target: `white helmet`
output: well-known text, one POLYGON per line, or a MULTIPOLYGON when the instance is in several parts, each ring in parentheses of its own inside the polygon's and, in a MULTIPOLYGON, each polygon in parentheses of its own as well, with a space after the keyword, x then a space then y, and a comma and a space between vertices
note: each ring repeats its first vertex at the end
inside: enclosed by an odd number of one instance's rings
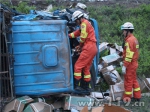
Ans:
POLYGON ((121 30, 128 29, 134 29, 134 27, 132 23, 128 22, 124 23, 121 27, 121 30))
POLYGON ((89 19, 89 15, 85 13, 84 13, 83 17, 86 19, 89 19))
POLYGON ((76 8, 78 8, 78 7, 84 10, 88 7, 84 4, 82 3, 77 3, 76 8))
POLYGON ((85 14, 80 11, 75 11, 72 16, 72 21, 74 21, 79 18, 83 16, 85 14))

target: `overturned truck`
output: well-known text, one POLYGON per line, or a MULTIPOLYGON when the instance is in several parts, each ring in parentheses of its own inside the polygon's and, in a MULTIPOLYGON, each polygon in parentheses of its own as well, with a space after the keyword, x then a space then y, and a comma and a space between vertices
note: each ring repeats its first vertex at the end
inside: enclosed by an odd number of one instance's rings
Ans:
MULTIPOLYGON (((74 65, 79 56, 78 53, 74 52, 74 49, 79 43, 77 39, 69 39, 68 34, 69 33, 77 29, 76 24, 70 21, 71 13, 66 11, 64 12, 58 11, 57 16, 49 13, 37 11, 33 11, 29 14, 23 15, 13 15, 10 22, 10 26, 8 28, 9 32, 7 32, 7 35, 3 35, 3 33, 1 33, 3 41, 1 41, 1 72, 1 78, 4 73, 9 71, 11 74, 8 75, 9 79, 9 85, 12 90, 8 90, 7 90, 6 94, 10 91, 13 93, 13 89, 14 87, 14 95, 25 95, 38 96, 55 94, 62 93, 72 93, 76 92, 80 94, 81 92, 86 93, 86 91, 79 92, 74 90, 73 77, 73 71, 74 65), (3 54, 5 54, 9 55, 5 59, 3 54), (3 70, 3 68, 8 68, 8 70, 3 70)), ((91 68, 92 79, 92 83, 93 89, 95 84, 98 71, 97 67, 98 63, 99 54, 97 54, 94 59, 91 68)), ((99 44, 99 40, 98 25, 96 19, 89 19, 95 30, 97 40, 97 47, 99 44)), ((7 89, 3 85, 3 88, 1 90, 7 89)), ((2 77, 1 80, 5 80, 2 77)))

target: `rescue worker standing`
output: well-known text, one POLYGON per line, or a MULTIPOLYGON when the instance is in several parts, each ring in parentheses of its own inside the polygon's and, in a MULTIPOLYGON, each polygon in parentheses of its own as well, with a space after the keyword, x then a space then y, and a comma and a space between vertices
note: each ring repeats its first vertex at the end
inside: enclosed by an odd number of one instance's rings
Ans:
POLYGON ((90 22, 86 19, 84 17, 84 13, 83 13, 80 11, 75 11, 72 16, 72 21, 75 21, 77 25, 80 25, 80 29, 77 30, 69 34, 70 39, 71 38, 75 38, 79 36, 80 36, 79 46, 76 47, 77 50, 80 50, 81 48, 81 52, 79 57, 75 64, 74 69, 74 79, 75 89, 78 90, 84 90, 81 87, 81 81, 82 75, 81 77, 82 70, 84 74, 85 88, 83 88, 91 92, 91 85, 90 83, 91 79, 90 68, 92 64, 93 59, 97 52, 96 40, 95 33, 94 29, 90 22))
POLYGON ((135 100, 138 101, 140 100, 141 96, 141 92, 138 81, 137 80, 136 69, 137 71, 138 65, 139 49, 139 45, 138 41, 134 36, 132 33, 133 33, 134 27, 132 23, 128 22, 124 23, 121 27, 121 30, 123 30, 123 34, 125 38, 124 37, 125 44, 123 48, 123 61, 122 72, 124 75, 124 85, 125 91, 123 97, 123 99, 128 97, 131 101, 132 93, 132 87, 133 89, 133 95, 135 100))

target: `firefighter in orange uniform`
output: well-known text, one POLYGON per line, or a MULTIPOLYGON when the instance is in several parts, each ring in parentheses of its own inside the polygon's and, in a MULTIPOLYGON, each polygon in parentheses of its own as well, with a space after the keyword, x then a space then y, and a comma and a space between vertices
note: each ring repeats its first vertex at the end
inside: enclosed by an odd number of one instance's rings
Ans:
POLYGON ((82 75, 81 77, 82 70, 84 74, 85 88, 86 90, 91 91, 91 86, 90 82, 91 80, 90 67, 91 67, 94 56, 97 54, 97 50, 96 41, 95 32, 93 27, 90 22, 86 19, 84 17, 84 13, 83 13, 80 11, 75 11, 72 16, 72 21, 75 21, 77 25, 80 25, 80 29, 73 32, 69 34, 70 39, 71 38, 75 38, 79 36, 80 36, 79 46, 76 47, 77 50, 82 49, 79 57, 75 64, 74 69, 74 81, 75 89, 78 90, 82 90, 84 89, 81 86, 81 81, 82 75))
POLYGON ((125 91, 123 96, 123 100, 125 98, 130 98, 131 101, 132 93, 132 88, 133 90, 133 95, 135 100, 138 101, 140 100, 141 96, 141 92, 138 81, 137 80, 136 69, 137 71, 138 65, 139 49, 139 45, 138 41, 134 36, 132 33, 133 33, 134 27, 132 23, 128 22, 124 23, 121 27, 121 30, 123 30, 123 34, 125 38, 124 41, 125 39, 125 44, 123 48, 123 61, 122 72, 124 75, 124 85, 125 91))

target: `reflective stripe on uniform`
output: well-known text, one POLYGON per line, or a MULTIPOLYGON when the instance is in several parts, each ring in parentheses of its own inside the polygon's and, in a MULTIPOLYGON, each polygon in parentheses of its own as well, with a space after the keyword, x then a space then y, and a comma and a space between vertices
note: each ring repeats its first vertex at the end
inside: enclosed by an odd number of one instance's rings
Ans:
POLYGON ((71 33, 71 38, 75 38, 74 33, 71 33))
POLYGON ((81 73, 74 73, 74 76, 81 76, 81 73))
POLYGON ((91 77, 90 73, 89 75, 84 75, 84 78, 91 78, 91 77))
POLYGON ((133 59, 125 58, 125 61, 131 62, 132 60, 133 59))
POLYGON ((127 92, 125 91, 126 96, 127 95, 131 95, 133 93, 131 92, 127 92))
POLYGON ((81 26, 81 33, 80 37, 82 38, 86 38, 88 34, 86 31, 87 28, 85 27, 87 27, 85 23, 82 23, 81 26))
POLYGON ((136 88, 135 87, 134 91, 139 91, 140 89, 140 87, 136 88))
POLYGON ((126 49, 126 57, 132 59, 134 54, 135 53, 131 51, 128 43, 127 42, 125 43, 126 49))
POLYGON ((91 88, 91 84, 89 84, 89 88, 91 88))
POLYGON ((84 42, 80 37, 80 43, 84 43, 84 42))

